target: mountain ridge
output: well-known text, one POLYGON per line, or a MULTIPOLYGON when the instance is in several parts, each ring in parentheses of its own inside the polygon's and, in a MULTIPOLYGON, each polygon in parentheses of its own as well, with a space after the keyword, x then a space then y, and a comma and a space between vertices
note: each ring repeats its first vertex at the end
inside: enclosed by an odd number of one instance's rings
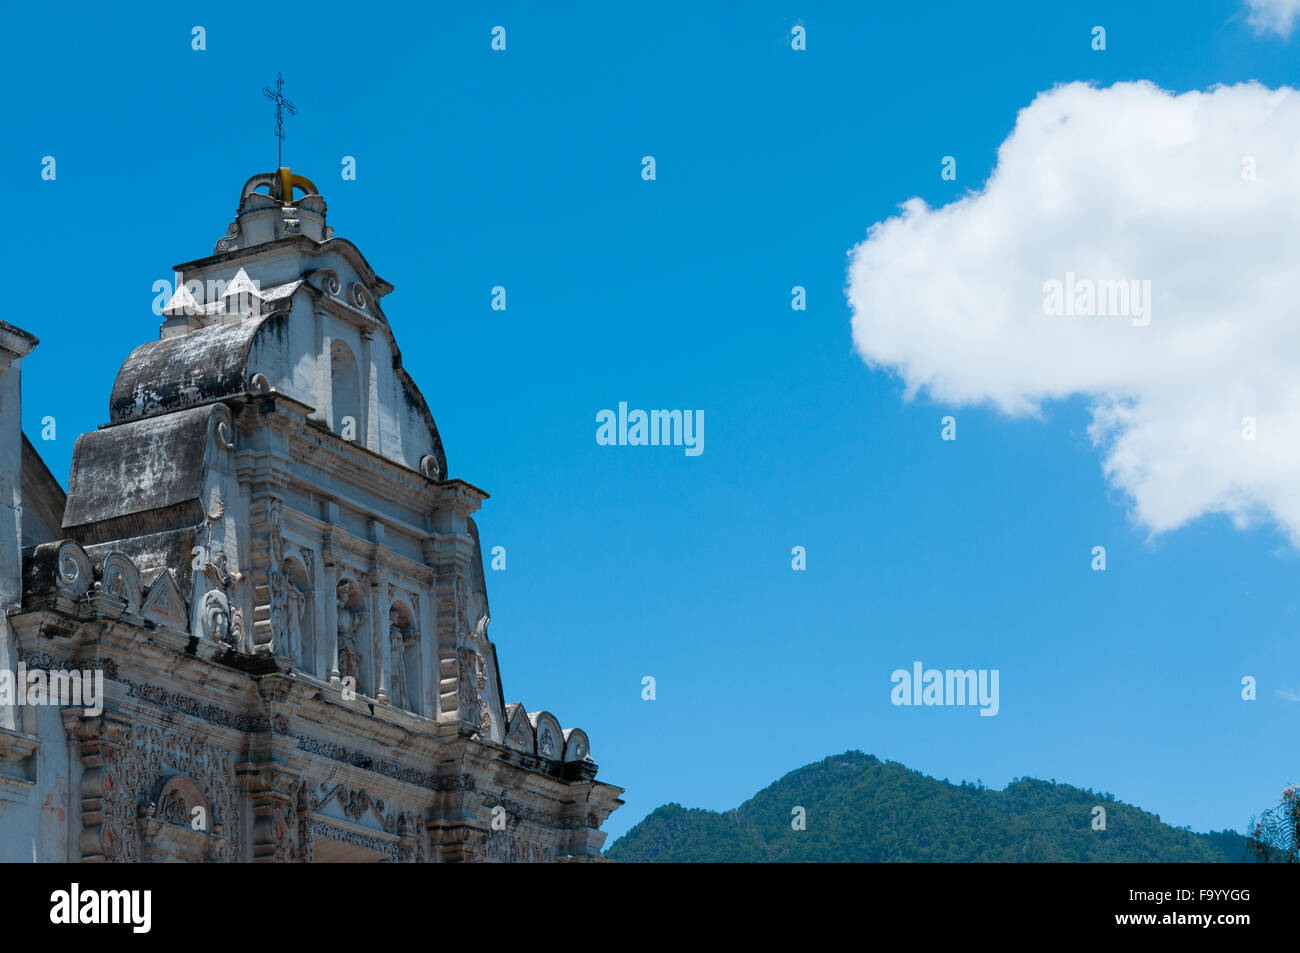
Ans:
POLYGON ((1016 778, 1000 791, 968 782, 954 784, 854 749, 790 771, 736 808, 722 812, 685 808, 675 802, 658 807, 604 852, 609 859, 624 862, 1237 862, 1247 860, 1246 838, 1232 830, 1197 833, 1162 823, 1158 816, 1115 799, 1113 795, 1039 779, 1016 778), (1105 830, 1093 830, 1096 806, 1105 809, 1105 830), (795 830, 796 808, 804 808, 805 830, 795 830))

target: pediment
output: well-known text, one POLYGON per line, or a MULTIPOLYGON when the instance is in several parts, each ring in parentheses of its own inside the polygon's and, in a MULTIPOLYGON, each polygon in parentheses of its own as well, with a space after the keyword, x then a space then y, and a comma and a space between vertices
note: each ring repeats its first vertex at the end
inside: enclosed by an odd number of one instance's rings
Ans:
POLYGON ((188 609, 169 569, 162 569, 149 585, 139 614, 145 619, 161 626, 183 632, 188 632, 188 609))
POLYGON ((558 720, 552 713, 545 711, 529 713, 529 720, 535 731, 537 755, 550 760, 561 761, 563 754, 564 737, 558 720))
POLYGON ((126 603, 126 611, 133 615, 140 615, 143 601, 143 588, 139 571, 131 560, 124 553, 113 551, 104 558, 101 574, 101 591, 126 603))
POLYGON ((566 763, 573 762, 581 762, 589 759, 590 753, 590 746, 588 736, 581 728, 565 729, 564 734, 565 743, 563 759, 566 763))
POLYGON ((533 728, 520 703, 513 703, 506 706, 507 726, 504 736, 504 743, 506 747, 528 754, 535 754, 536 750, 535 736, 533 728))

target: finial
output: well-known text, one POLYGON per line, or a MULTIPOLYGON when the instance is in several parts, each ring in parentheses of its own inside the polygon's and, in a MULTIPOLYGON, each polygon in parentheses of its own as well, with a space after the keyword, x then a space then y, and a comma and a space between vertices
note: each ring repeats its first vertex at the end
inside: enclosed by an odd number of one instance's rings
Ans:
POLYGON ((274 93, 269 86, 263 89, 264 96, 276 105, 277 162, 277 168, 282 167, 282 147, 284 138, 283 121, 283 111, 287 110, 290 116, 296 115, 296 106, 283 97, 283 76, 277 71, 277 79, 274 93))

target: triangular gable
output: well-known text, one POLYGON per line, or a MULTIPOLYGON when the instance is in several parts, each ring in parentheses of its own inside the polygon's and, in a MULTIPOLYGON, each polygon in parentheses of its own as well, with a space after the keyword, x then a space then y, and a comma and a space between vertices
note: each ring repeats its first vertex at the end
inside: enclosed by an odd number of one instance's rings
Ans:
POLYGON ((189 628, 188 609, 184 600, 181 596, 169 569, 163 569, 149 586, 140 613, 143 618, 158 625, 174 629, 180 632, 187 632, 189 628))
POLYGON ((249 295, 260 298, 260 288, 252 282, 244 269, 240 266, 231 282, 227 284, 223 299, 243 295, 249 295))
POLYGON ((504 743, 506 747, 533 755, 536 751, 534 732, 521 703, 512 703, 506 706, 506 714, 507 726, 504 736, 504 743))
POLYGON ((204 314, 204 310, 186 285, 181 284, 163 309, 162 314, 169 317, 178 316, 196 316, 204 314))

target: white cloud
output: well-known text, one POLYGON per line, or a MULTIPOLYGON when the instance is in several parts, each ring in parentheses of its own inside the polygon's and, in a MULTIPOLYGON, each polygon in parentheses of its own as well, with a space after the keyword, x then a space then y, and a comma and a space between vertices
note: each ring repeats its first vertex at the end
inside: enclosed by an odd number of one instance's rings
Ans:
POLYGON ((1009 415, 1037 415, 1043 401, 1085 394, 1092 406, 1091 434, 1109 479, 1132 498, 1135 517, 1156 534, 1208 513, 1226 513, 1242 526, 1261 516, 1273 518, 1300 546, 1300 93, 1248 84, 1174 95, 1143 81, 1099 89, 1076 82, 1041 94, 1019 114, 1014 130, 999 148, 997 166, 983 190, 935 210, 916 197, 903 204, 901 214, 875 225, 851 254, 848 286, 854 343, 866 362, 901 375, 909 398, 922 391, 946 405, 990 403, 1009 415), (1044 282, 1065 279, 1068 271, 1080 278, 1150 280, 1152 299, 1149 325, 1114 316, 1051 316, 1044 314, 1044 282), (1257 439, 1243 440, 1244 417, 1254 417, 1257 439), (1258 178, 1242 178, 1251 156, 1258 178))
POLYGON ((1248 22, 1257 32, 1272 31, 1284 38, 1289 38, 1300 14, 1300 0, 1245 0, 1248 11, 1248 22))
POLYGON ((1289 702, 1300 702, 1300 693, 1287 689, 1277 689, 1276 691, 1279 696, 1289 702))

